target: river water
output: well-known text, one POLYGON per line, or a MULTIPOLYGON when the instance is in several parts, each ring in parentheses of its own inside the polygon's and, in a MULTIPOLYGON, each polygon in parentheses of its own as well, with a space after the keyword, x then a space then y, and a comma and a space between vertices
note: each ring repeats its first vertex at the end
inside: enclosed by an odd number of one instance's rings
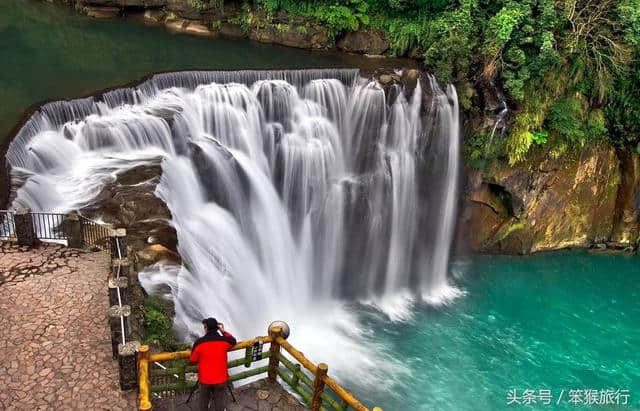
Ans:
MULTIPOLYGON (((449 266, 449 284, 457 290, 458 297, 447 304, 431 305, 418 301, 404 307, 402 316, 392 315, 375 304, 357 303, 344 305, 338 313, 343 326, 357 328, 358 341, 344 339, 327 329, 327 349, 313 347, 314 361, 328 361, 331 370, 359 397, 386 410, 456 410, 545 409, 549 408, 584 409, 588 398, 583 390, 590 390, 591 402, 605 398, 610 389, 609 401, 640 406, 640 356, 636 353, 640 338, 639 269, 640 258, 579 252, 558 252, 525 257, 479 257, 455 258, 449 266), (347 348, 342 356, 330 352, 347 348), (530 404, 508 404, 515 400, 530 404)), ((28 1, 4 0, 0 6, 0 44, 6 63, 0 70, 0 99, 3 103, 0 118, 0 131, 7 132, 29 105, 42 100, 72 96, 133 81, 150 72, 194 68, 217 68, 342 67, 353 64, 339 55, 314 53, 241 41, 213 40, 167 34, 164 30, 126 21, 91 21, 65 9, 28 1)), ((315 324, 314 335, 323 336, 321 324, 315 324)))

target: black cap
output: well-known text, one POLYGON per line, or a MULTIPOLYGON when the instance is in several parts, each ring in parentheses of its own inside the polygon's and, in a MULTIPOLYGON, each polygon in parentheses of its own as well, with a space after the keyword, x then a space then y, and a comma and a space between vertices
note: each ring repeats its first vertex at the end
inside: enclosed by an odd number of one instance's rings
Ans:
POLYGON ((202 320, 202 322, 205 326, 206 324, 207 329, 211 331, 214 331, 218 329, 218 323, 216 319, 214 318, 209 317, 202 320))

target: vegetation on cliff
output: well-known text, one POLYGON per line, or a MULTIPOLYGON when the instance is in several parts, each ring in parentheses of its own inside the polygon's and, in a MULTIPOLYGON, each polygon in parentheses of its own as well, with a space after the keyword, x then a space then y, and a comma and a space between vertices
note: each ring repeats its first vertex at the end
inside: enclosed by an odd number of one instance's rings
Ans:
POLYGON ((144 330, 144 342, 148 344, 152 344, 162 351, 172 351, 188 349, 190 345, 178 342, 174 337, 172 327, 173 310, 172 303, 159 297, 150 296, 144 299, 142 311, 144 316, 143 322, 144 330))
MULTIPOLYGON (((640 152, 640 76, 638 59, 640 55, 640 0, 318 0, 255 0, 245 3, 245 19, 256 18, 251 13, 256 10, 273 16, 279 13, 312 19, 326 26, 331 37, 350 31, 377 30, 384 33, 389 43, 388 53, 398 56, 408 55, 421 58, 429 69, 441 80, 459 84, 462 105, 470 113, 488 105, 475 90, 497 86, 505 91, 507 104, 514 110, 509 131, 504 138, 493 138, 490 127, 471 136, 467 145, 467 154, 472 161, 506 156, 512 164, 525 159, 533 146, 542 146, 555 158, 570 150, 601 140, 626 150, 640 152)), ((219 0, 189 0, 203 7, 224 4, 219 0)))

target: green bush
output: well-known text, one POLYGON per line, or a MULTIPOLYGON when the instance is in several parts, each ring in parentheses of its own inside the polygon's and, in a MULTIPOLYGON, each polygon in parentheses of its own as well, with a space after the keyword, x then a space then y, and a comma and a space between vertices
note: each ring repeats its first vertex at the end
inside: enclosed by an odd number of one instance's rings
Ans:
POLYGON ((144 342, 148 344, 151 343, 157 344, 163 351, 173 351, 182 350, 188 348, 189 344, 180 343, 175 340, 172 329, 172 319, 170 315, 170 303, 159 297, 152 296, 145 298, 143 305, 143 314, 144 318, 143 323, 145 333, 144 338, 144 342))

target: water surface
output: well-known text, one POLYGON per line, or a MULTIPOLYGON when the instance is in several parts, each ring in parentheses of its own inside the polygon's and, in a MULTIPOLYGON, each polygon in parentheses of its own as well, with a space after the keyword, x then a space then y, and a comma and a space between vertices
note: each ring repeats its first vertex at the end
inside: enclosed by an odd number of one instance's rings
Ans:
POLYGON ((589 407, 583 403, 569 403, 569 389, 629 390, 628 405, 603 407, 592 405, 595 409, 624 409, 640 407, 640 273, 638 256, 595 255, 584 252, 557 252, 524 257, 478 257, 453 263, 452 272, 459 277, 456 284, 468 293, 450 306, 419 308, 410 323, 390 323, 372 311, 360 310, 362 319, 374 332, 374 340, 409 368, 409 374, 395 374, 391 387, 380 391, 363 388, 354 391, 387 410, 434 410, 585 409, 589 407), (551 390, 553 404, 508 404, 507 395, 512 388, 520 398, 525 389, 551 390))
POLYGON ((195 69, 305 68, 316 67, 349 67, 355 64, 353 58, 336 53, 314 52, 242 40, 214 39, 185 35, 175 35, 160 27, 150 27, 130 19, 102 20, 92 19, 78 14, 68 7, 29 0, 1 0, 0 5, 0 54, 2 58, 0 73, 0 140, 4 138, 26 109, 34 103, 89 94, 97 90, 137 81, 151 72, 195 69))

